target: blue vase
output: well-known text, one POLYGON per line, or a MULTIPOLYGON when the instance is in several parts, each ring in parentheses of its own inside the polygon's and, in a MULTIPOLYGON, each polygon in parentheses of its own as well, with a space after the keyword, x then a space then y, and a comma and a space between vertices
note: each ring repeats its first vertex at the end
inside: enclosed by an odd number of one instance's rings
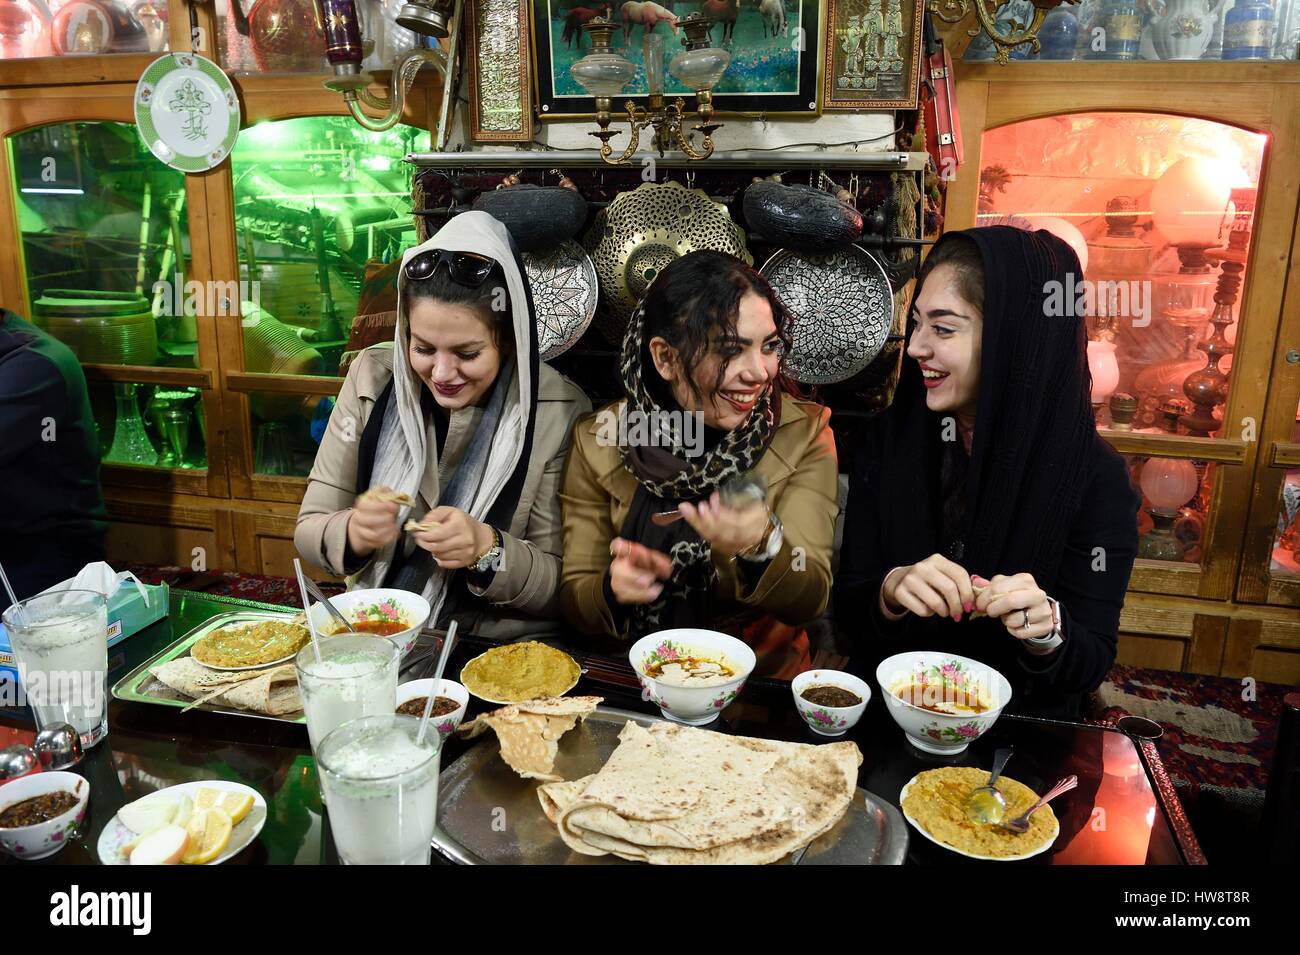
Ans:
POLYGON ((1049 60, 1073 60, 1075 47, 1080 24, 1072 10, 1062 7, 1058 7, 1047 14, 1037 34, 1041 43, 1040 59, 1049 60))
POLYGON ((1239 0, 1225 16, 1223 34, 1222 59, 1261 59, 1270 57, 1275 25, 1275 15, 1272 6, 1265 0, 1239 0))

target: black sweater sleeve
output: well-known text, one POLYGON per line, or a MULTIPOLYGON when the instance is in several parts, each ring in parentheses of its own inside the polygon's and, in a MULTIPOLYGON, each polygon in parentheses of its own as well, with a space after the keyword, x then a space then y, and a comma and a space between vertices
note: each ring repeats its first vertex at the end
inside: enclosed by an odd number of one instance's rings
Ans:
POLYGON ((885 576, 897 565, 883 549, 877 516, 873 511, 878 499, 880 458, 866 442, 859 442, 851 457, 848 496, 846 504, 840 553, 833 594, 835 618, 843 630, 851 626, 866 629, 852 635, 859 638, 892 633, 901 629, 901 622, 890 621, 880 613, 879 592, 885 576))
POLYGON ((1120 614, 1137 550, 1137 514, 1141 496, 1134 490, 1125 461, 1109 448, 1101 446, 1096 456, 1090 485, 1068 539, 1054 586, 1043 588, 1060 603, 1064 643, 1055 653, 1038 658, 1024 651, 1021 665, 1039 681, 1050 683, 1060 693, 1082 693, 1094 690, 1104 679, 1116 658, 1120 614))

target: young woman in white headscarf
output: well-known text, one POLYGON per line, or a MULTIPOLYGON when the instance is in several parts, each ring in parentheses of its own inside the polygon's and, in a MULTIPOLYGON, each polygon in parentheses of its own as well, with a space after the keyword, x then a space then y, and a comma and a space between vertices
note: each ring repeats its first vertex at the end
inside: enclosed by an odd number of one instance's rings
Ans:
POLYGON ((295 544, 303 558, 349 580, 349 587, 395 587, 424 595, 433 608, 431 625, 446 626, 454 616, 463 632, 504 640, 555 634, 562 547, 559 488, 573 423, 591 408, 587 397, 573 384, 539 360, 533 305, 521 260, 505 228, 485 212, 467 212, 456 216, 428 241, 402 255, 395 341, 367 348, 350 367, 313 466, 296 527, 295 544), (398 503, 378 488, 406 495, 414 504, 398 503), (410 520, 425 528, 403 530, 410 520))

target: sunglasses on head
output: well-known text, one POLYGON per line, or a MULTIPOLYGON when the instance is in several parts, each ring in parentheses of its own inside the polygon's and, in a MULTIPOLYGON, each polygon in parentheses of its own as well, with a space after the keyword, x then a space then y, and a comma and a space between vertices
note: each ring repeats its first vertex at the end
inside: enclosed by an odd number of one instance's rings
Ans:
POLYGON ((430 250, 414 256, 406 265, 404 271, 406 278, 412 280, 424 280, 430 278, 441 264, 446 264, 451 279, 459 284, 476 289, 485 282, 497 263, 490 257, 470 252, 443 250, 430 250))

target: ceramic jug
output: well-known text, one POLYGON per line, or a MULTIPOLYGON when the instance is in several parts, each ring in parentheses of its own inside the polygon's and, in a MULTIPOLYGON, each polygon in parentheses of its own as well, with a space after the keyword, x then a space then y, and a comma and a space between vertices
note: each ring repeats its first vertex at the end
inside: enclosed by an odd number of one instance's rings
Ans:
POLYGON ((1152 23, 1152 43, 1161 60, 1184 60, 1201 58, 1210 44, 1219 12, 1225 0, 1218 0, 1212 8, 1203 0, 1167 0, 1161 13, 1152 23))

